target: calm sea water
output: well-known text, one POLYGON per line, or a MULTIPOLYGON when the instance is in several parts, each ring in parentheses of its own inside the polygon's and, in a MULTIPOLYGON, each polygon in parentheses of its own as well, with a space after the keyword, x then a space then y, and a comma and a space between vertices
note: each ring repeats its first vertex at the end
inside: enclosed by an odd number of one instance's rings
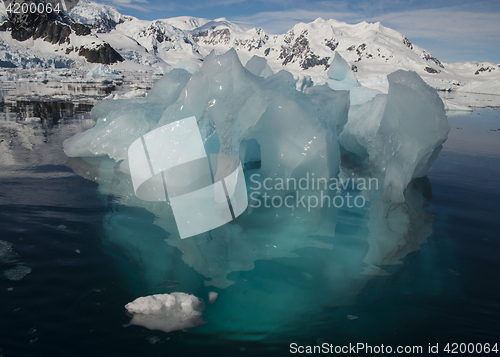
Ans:
MULTIPOLYGON (((196 333, 196 329, 169 333, 148 330, 138 326, 124 327, 131 319, 125 314, 124 305, 138 297, 137 293, 146 290, 138 272, 141 268, 126 259, 126 255, 103 238, 103 219, 113 198, 100 195, 96 184, 77 175, 67 166, 61 147, 63 140, 92 126, 88 113, 94 102, 83 100, 77 102, 28 100, 21 103, 12 100, 0 106, 0 299, 0 356, 232 356, 241 355, 268 356, 289 355, 289 343, 316 345, 325 342, 341 345, 360 342, 376 345, 406 346, 436 344, 442 349, 446 343, 500 343, 500 235, 500 111, 487 108, 474 110, 471 114, 449 117, 451 133, 428 178, 430 185, 426 192, 430 200, 426 210, 433 214, 432 233, 417 251, 407 255, 397 273, 372 280, 359 294, 356 305, 324 312, 322 320, 308 330, 318 331, 314 339, 310 333, 301 341, 276 342, 226 341, 222 337, 196 333), (356 320, 337 320, 338 311, 358 316, 356 320)), ((241 274, 245 278, 270 270, 286 275, 274 260, 256 262, 254 271, 241 274)))

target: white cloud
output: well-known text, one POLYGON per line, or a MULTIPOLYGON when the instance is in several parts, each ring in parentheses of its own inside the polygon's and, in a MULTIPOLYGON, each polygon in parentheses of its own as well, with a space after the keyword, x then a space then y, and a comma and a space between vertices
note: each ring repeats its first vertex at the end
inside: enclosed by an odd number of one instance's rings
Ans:
POLYGON ((137 4, 137 3, 144 4, 148 4, 148 0, 109 0, 105 2, 110 3, 118 9, 123 8, 130 8, 144 12, 148 12, 152 10, 143 6, 137 4))
POLYGON ((187 2, 176 1, 162 2, 160 7, 158 4, 154 5, 155 9, 163 11, 177 11, 181 10, 185 11, 187 10, 191 11, 203 9, 207 9, 220 6, 226 6, 238 4, 245 2, 247 0, 214 0, 210 1, 202 0, 196 0, 194 1, 185 1, 187 2))
POLYGON ((455 11, 451 12, 447 9, 433 9, 431 10, 420 10, 404 12, 392 13, 375 17, 373 20, 379 21, 389 27, 395 28, 409 36, 420 37, 442 38, 462 40, 465 38, 471 38, 484 37, 493 39, 498 37, 498 33, 500 33, 499 13, 479 13, 460 11, 455 11))

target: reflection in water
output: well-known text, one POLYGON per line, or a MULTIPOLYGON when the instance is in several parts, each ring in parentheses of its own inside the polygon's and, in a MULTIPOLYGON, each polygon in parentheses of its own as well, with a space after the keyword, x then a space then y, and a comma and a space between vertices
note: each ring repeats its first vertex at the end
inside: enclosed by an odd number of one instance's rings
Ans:
POLYGON ((84 72, 75 73, 67 76, 62 73, 58 75, 51 73, 48 75, 43 73, 32 73, 28 71, 21 71, 18 70, 10 72, 0 72, 0 95, 7 101, 23 98, 27 99, 42 100, 66 99, 74 102, 86 99, 92 101, 93 97, 101 98, 109 94, 116 89, 117 83, 87 83, 84 72))
MULTIPOLYGON (((291 335, 313 337, 326 313, 331 317, 345 312, 340 308, 356 304, 359 296, 370 281, 397 273, 406 255, 419 249, 432 232, 433 214, 424 210, 433 194, 428 178, 415 179, 405 191, 406 202, 402 204, 388 204, 383 199, 382 190, 360 191, 344 190, 341 195, 364 194, 367 204, 363 207, 319 207, 311 209, 300 207, 259 208, 249 209, 231 223, 197 236, 180 240, 169 203, 143 201, 136 198, 129 175, 122 172, 118 164, 107 158, 71 158, 66 163, 75 173, 99 183, 99 189, 107 198, 108 212, 104 224, 104 239, 107 246, 112 246, 117 254, 125 258, 136 272, 136 277, 129 276, 134 294, 141 295, 172 292, 168 287, 162 286, 162 281, 179 281, 176 290, 191 293, 202 297, 212 290, 219 292, 219 299, 210 310, 214 319, 207 318, 208 326, 195 329, 199 333, 217 334, 226 339, 260 340, 273 341, 276 331, 281 334, 280 339, 289 339, 291 335), (309 333, 303 326, 311 326, 309 333)), ((270 196, 280 195, 284 198, 297 192, 269 192, 270 196)), ((248 177, 259 170, 247 170, 247 187, 251 186, 248 177)), ((311 190, 297 194, 309 196, 319 193, 311 190)))
POLYGON ((89 103, 76 103, 65 101, 39 101, 17 100, 8 102, 0 101, 0 165, 6 165, 3 169, 4 173, 17 169, 21 166, 52 164, 56 163, 63 164, 66 158, 62 150, 62 142, 68 137, 84 130, 91 128, 95 123, 90 118, 89 113, 94 104, 89 103))
POLYGON ((371 197, 369 229, 368 243, 370 247, 363 261, 369 265, 364 272, 368 274, 383 275, 388 274, 379 267, 403 263, 402 259, 408 254, 419 249, 420 245, 426 242, 427 238, 432 234, 432 226, 433 214, 424 209, 432 198, 432 185, 426 176, 412 181, 405 191, 405 202, 400 204, 389 204, 379 197, 371 197))
MULTIPOLYGON (((483 108, 487 107, 494 108, 500 108, 500 96, 492 94, 486 94, 472 93, 460 91, 439 91, 438 93, 441 98, 446 101, 450 101, 456 103, 465 107, 474 108, 483 108)), ((468 114, 468 112, 464 113, 460 111, 452 111, 448 114, 452 116, 468 114)))
POLYGON ((43 124, 51 126, 57 125, 61 119, 67 118, 71 118, 78 114, 89 113, 94 104, 82 103, 77 103, 61 101, 38 101, 18 100, 12 103, 6 103, 4 102, 0 104, 3 108, 1 115, 4 116, 3 120, 8 121, 14 121, 16 120, 21 123, 35 121, 39 121, 43 124))
MULTIPOLYGON (((61 150, 63 140, 95 125, 86 112, 51 125, 49 120, 28 125, 21 119, 0 120, 0 175, 2 179, 3 233, 11 237, 15 248, 25 251, 22 258, 34 270, 19 283, 5 279, 2 312, 11 323, 5 325, 2 343, 5 355, 41 355, 54 345, 64 355, 84 355, 70 342, 77 334, 86 345, 103 355, 158 354, 161 348, 174 355, 199 353, 201 349, 222 355, 234 356, 244 346, 248 355, 286 355, 291 341, 310 346, 323 341, 335 344, 364 342, 389 345, 425 345, 429 342, 497 342, 500 293, 490 278, 499 270, 498 215, 499 188, 498 111, 481 110, 469 115, 450 119, 451 133, 430 175, 435 196, 426 210, 433 193, 426 178, 414 181, 405 193, 408 204, 389 206, 374 195, 367 197, 366 210, 328 210, 312 213, 308 222, 299 223, 307 217, 296 213, 275 211, 278 217, 255 211, 243 219, 225 228, 230 236, 221 231, 183 242, 173 237, 175 226, 167 231, 159 227, 171 224, 167 209, 139 206, 134 197, 131 184, 113 161, 102 158, 90 160, 71 159, 66 163, 81 176, 98 182, 107 208, 102 246, 98 240, 101 216, 92 194, 95 186, 76 179, 60 165, 68 160, 61 150), (207 326, 186 333, 170 334, 121 327, 127 321, 122 306, 140 295, 188 291, 206 300, 211 290, 220 293, 217 301, 206 308, 207 326), (238 342, 210 350, 209 343, 220 343, 230 339, 273 339, 270 330, 284 345, 265 345, 238 342), (284 257, 279 257, 296 237, 319 245, 294 249, 284 257), (225 289, 204 286, 204 281, 234 281, 225 289), (322 228, 306 235, 292 231, 301 225, 322 228), (115 265, 126 282, 130 292, 119 286, 115 265), (259 236, 281 219, 283 223, 259 241, 259 236), (99 256, 101 248, 117 259, 112 262, 99 256), (217 333, 220 339, 199 337, 201 333, 217 333), (158 336, 162 343, 151 345, 144 340, 158 336), (433 218, 433 236, 427 244, 420 245, 430 233, 433 218), (275 248, 268 239, 273 233, 278 244, 275 248), (244 270, 252 261, 252 253, 255 257, 251 270, 244 270), (100 334, 90 333, 97 325, 100 334), (30 344, 36 335, 41 341, 30 344), (34 325, 40 331, 33 336, 34 325), (450 291, 451 286, 463 289, 450 291)), ((4 115, 8 102, 0 102, 0 116, 4 115)), ((74 113, 81 108, 74 102, 74 113)))
POLYGON ((23 70, 17 69, 13 70, 5 69, 0 70, 0 97, 5 102, 14 102, 17 100, 29 100, 50 101, 55 100, 70 101, 74 103, 81 102, 85 102, 94 104, 110 94, 122 94, 138 88, 149 89, 158 79, 159 75, 151 73, 124 72, 124 79, 110 81, 101 79, 89 79, 86 77, 87 71, 73 69, 69 69, 54 71, 49 70, 40 72, 35 70, 23 70))

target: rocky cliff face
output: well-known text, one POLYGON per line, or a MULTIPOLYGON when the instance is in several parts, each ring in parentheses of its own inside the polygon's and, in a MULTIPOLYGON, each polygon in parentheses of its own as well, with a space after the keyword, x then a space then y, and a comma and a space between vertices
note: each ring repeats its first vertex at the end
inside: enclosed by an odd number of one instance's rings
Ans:
MULTIPOLYGON (((29 39, 37 40, 41 39, 54 45, 72 45, 72 33, 76 36, 91 36, 91 29, 85 25, 72 20, 62 12, 58 13, 54 12, 48 13, 29 12, 25 13, 21 12, 17 13, 11 12, 8 18, 0 27, 0 31, 10 31, 12 38, 18 41, 23 42, 29 39)), ((96 44, 93 42, 92 46, 84 45, 80 46, 78 54, 84 57, 89 62, 93 63, 112 64, 123 60, 120 54, 116 51, 107 43, 96 44)), ((12 0, 12 5, 19 3, 21 6, 25 3, 30 4, 34 3, 38 5, 41 2, 37 0, 12 0)), ((72 47, 66 47, 66 53, 69 54, 72 47)))
POLYGON ((91 63, 95 63, 110 64, 118 62, 122 62, 123 60, 122 56, 111 47, 108 43, 104 43, 94 48, 88 48, 84 46, 81 46, 78 52, 79 55, 85 57, 86 60, 91 63))
POLYGON ((307 36, 308 34, 308 30, 303 30, 299 36, 295 36, 294 30, 290 30, 285 36, 284 40, 284 44, 281 45, 281 51, 278 59, 283 60, 282 65, 285 66, 289 63, 299 62, 301 69, 306 69, 317 66, 325 66, 325 69, 328 69, 331 56, 321 57, 315 54, 312 50, 307 36))

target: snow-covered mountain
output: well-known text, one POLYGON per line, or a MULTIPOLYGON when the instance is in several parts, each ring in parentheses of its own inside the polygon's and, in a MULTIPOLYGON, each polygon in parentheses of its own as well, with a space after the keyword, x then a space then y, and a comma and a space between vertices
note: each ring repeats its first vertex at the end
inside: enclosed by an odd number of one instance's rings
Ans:
POLYGON ((400 33, 377 23, 367 23, 349 24, 331 19, 327 20, 319 18, 310 23, 299 23, 287 32, 279 35, 269 34, 260 28, 245 29, 223 18, 213 20, 196 18, 187 16, 149 21, 122 15, 113 7, 95 3, 90 0, 81 0, 68 14, 56 19, 44 19, 50 26, 59 28, 64 37, 32 35, 27 40, 14 35, 12 24, 7 19, 0 27, 0 46, 3 50, 0 56, 0 67, 56 67, 60 66, 89 67, 89 62, 113 64, 116 69, 153 69, 157 71, 175 65, 200 65, 204 58, 213 50, 224 52, 231 48, 235 48, 242 62, 246 63, 254 55, 264 57, 274 72, 285 69, 291 72, 297 77, 309 77, 316 83, 325 82, 330 64, 336 51, 348 62, 361 84, 379 89, 386 90, 386 75, 398 69, 414 70, 433 86, 442 89, 455 89, 474 84, 478 88, 478 83, 490 81, 488 92, 499 94, 500 69, 498 64, 490 63, 466 62, 450 64, 444 63, 400 33))
MULTIPOLYGON (((4 65, 8 67, 45 67, 46 62, 55 67, 59 64, 75 65, 75 60, 97 63, 110 64, 123 61, 121 55, 112 48, 107 42, 92 34, 92 29, 82 23, 76 21, 62 11, 58 12, 54 11, 41 13, 35 12, 25 13, 21 12, 10 12, 0 27, 0 45, 6 49, 1 59, 4 65), (26 57, 12 55, 19 51, 9 51, 8 46, 13 47, 20 46, 35 54, 40 53, 47 55, 59 55, 62 59, 47 61, 45 56, 38 60, 38 56, 34 55, 32 60, 27 61, 26 57)), ((33 4, 33 0, 13 0, 12 5, 28 3, 33 4)))

